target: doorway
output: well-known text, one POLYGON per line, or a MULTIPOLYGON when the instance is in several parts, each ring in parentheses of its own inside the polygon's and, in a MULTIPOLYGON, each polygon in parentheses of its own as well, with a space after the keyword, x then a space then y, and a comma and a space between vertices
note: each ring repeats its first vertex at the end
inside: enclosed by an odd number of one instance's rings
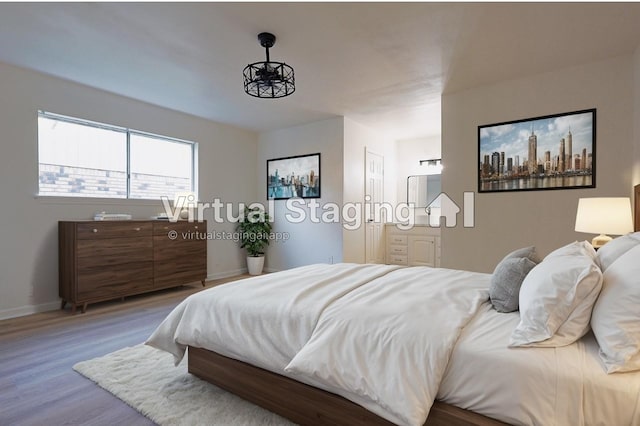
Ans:
POLYGON ((379 210, 383 213, 376 218, 375 211, 375 206, 381 206, 384 200, 384 157, 365 149, 365 257, 365 263, 384 263, 384 226, 386 219, 384 216, 384 209, 379 210))

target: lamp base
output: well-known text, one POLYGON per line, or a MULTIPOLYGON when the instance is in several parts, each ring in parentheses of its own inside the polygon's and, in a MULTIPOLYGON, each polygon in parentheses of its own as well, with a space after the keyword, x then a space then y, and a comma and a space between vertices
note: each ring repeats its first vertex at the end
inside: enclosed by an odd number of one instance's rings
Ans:
POLYGON ((609 236, 604 234, 600 234, 592 239, 592 245, 595 249, 599 249, 600 248, 613 239, 609 236))

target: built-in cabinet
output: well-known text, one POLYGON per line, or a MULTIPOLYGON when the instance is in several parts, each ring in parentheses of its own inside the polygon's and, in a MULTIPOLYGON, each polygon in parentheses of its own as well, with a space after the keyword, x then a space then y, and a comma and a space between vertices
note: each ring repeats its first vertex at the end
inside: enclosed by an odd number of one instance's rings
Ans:
POLYGON ((62 300, 62 308, 70 302, 73 314, 78 306, 85 312, 87 304, 177 286, 200 280, 204 284, 207 274, 206 222, 192 223, 188 222, 148 221, 59 221, 59 293, 62 300))
POLYGON ((411 229, 405 230, 399 228, 394 224, 389 224, 385 225, 386 255, 385 259, 387 264, 392 264, 410 266, 421 266, 440 267, 440 229, 424 225, 414 225, 411 229))

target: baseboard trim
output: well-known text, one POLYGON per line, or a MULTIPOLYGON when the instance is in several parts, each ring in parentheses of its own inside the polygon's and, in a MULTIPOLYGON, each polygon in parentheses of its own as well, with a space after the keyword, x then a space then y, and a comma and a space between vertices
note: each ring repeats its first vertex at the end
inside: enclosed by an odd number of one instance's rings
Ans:
POLYGON ((210 281, 220 279, 227 278, 239 275, 246 274, 247 272, 247 268, 241 268, 235 270, 220 272, 212 274, 209 274, 206 279, 206 281, 210 281))
POLYGON ((16 308, 12 308, 0 310, 0 320, 9 319, 48 311, 55 310, 60 308, 60 301, 55 301, 42 304, 34 305, 28 305, 16 308))
MULTIPOLYGON (((60 300, 36 305, 28 305, 19 307, 0 310, 0 320, 4 320, 38 313, 60 309, 60 300)), ((234 270, 215 273, 207 276, 206 281, 208 281, 231 277, 247 273, 247 269, 244 268, 234 270)))
POLYGON ((264 272, 271 273, 280 272, 280 270, 279 269, 269 268, 263 268, 264 272))

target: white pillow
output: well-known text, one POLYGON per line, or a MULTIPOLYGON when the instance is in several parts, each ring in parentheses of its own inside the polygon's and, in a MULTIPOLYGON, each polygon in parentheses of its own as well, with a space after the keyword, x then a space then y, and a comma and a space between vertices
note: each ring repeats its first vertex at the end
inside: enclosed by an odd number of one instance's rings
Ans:
POLYGON ((586 241, 576 241, 566 245, 555 250, 547 255, 544 260, 546 260, 558 256, 565 256, 569 255, 576 256, 587 256, 592 259, 596 259, 597 255, 596 251, 591 244, 586 241))
POLYGON ((629 234, 614 239, 600 248, 597 254, 598 263, 603 273, 607 270, 609 266, 621 256, 637 245, 640 245, 640 232, 629 234))
POLYGON ((589 322, 593 306, 602 287, 602 273, 594 261, 595 251, 587 241, 572 243, 551 253, 527 275, 521 287, 519 300, 520 310, 520 322, 512 333, 509 347, 527 346, 550 347, 565 346, 574 342, 589 331, 589 322))
POLYGON ((594 334, 600 346, 600 356, 604 363, 608 373, 640 370, 640 246, 636 246, 624 254, 607 269, 603 276, 604 280, 602 292, 595 305, 591 322, 594 334))

